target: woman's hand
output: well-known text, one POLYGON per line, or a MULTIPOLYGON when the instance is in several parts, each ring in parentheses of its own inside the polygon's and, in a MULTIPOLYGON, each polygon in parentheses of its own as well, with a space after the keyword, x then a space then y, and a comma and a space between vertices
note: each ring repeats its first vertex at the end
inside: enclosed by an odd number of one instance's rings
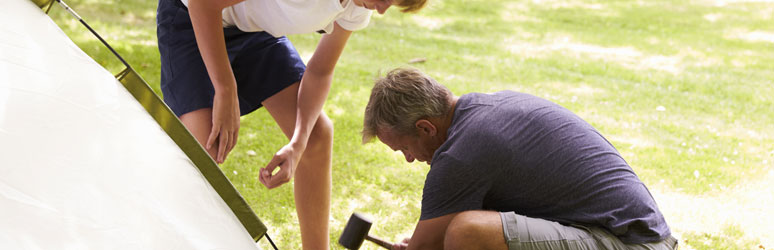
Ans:
POLYGON ((404 238, 404 240, 398 243, 394 243, 392 249, 393 250, 404 250, 408 248, 408 244, 410 240, 410 238, 404 238))
POLYGON ((259 172, 259 178, 260 182, 270 189, 280 186, 288 182, 293 177, 302 153, 303 153, 303 149, 294 148, 291 144, 288 144, 283 147, 277 152, 269 163, 265 168, 261 168, 259 172), (281 169, 275 174, 271 175, 278 166, 281 169))
POLYGON ((207 141, 206 146, 208 150, 217 143, 218 149, 215 159, 218 164, 223 163, 230 152, 236 144, 240 125, 240 110, 236 90, 230 91, 216 92, 213 102, 212 119, 212 129, 207 141))

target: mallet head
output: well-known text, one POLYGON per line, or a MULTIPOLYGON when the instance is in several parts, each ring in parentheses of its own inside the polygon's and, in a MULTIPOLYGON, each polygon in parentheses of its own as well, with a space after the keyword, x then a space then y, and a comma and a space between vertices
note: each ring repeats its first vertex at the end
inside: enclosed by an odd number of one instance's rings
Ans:
POLYGON ((347 249, 358 249, 362 244, 369 232, 372 223, 370 219, 358 213, 353 213, 347 223, 340 237, 338 242, 347 249))

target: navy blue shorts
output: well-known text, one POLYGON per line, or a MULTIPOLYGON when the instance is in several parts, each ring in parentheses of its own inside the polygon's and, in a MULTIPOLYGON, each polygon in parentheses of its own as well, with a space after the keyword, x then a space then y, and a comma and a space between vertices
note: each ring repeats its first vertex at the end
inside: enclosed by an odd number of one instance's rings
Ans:
MULTIPOLYGON (((187 8, 178 0, 159 0, 157 12, 157 32, 161 63, 161 88, 164 100, 177 116, 203 108, 212 108, 214 89, 198 49, 187 8)), ((261 107, 261 102, 301 79, 305 70, 305 66, 297 51, 286 37, 276 38, 265 32, 244 32, 234 27, 224 28, 224 32, 228 55, 237 84, 240 110, 243 116, 261 107)))

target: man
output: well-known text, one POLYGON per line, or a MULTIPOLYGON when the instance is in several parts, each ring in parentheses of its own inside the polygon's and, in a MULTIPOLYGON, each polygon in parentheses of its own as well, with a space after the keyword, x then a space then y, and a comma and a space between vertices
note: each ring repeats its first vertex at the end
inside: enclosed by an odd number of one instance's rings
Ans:
POLYGON ((673 249, 677 243, 648 190, 613 146, 587 122, 561 106, 531 95, 509 91, 490 94, 472 93, 458 97, 434 80, 415 69, 396 69, 377 81, 366 108, 363 135, 364 143, 376 137, 392 149, 403 153, 407 161, 424 161, 431 166, 425 182, 420 219, 411 238, 395 245, 395 249, 673 249))

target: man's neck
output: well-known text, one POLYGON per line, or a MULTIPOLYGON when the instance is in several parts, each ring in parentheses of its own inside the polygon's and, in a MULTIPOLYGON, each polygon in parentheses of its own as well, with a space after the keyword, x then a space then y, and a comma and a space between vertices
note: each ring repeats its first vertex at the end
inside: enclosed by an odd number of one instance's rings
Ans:
POLYGON ((451 125, 453 120, 457 102, 458 102, 459 98, 458 96, 453 96, 451 102, 450 108, 448 112, 444 116, 433 119, 433 121, 436 125, 438 131, 437 133, 441 140, 441 144, 446 141, 448 134, 448 130, 451 125))

